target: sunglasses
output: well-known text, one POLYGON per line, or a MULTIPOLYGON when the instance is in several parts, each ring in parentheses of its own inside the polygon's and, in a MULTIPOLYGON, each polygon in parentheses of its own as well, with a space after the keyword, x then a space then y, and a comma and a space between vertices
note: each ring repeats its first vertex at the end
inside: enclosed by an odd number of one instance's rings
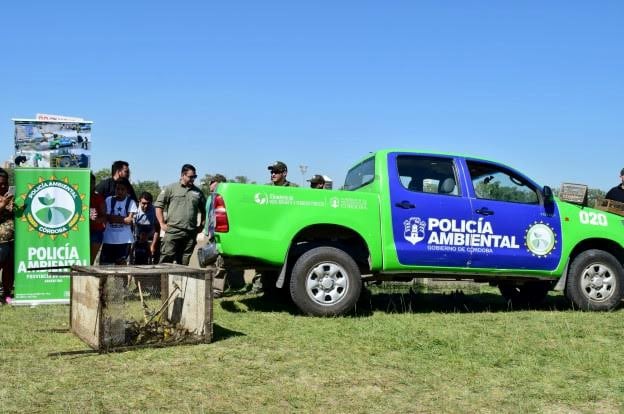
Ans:
POLYGON ((186 177, 191 179, 195 179, 199 176, 195 175, 186 175, 186 177))
POLYGON ((282 171, 271 171, 271 175, 281 174, 285 173, 282 171))

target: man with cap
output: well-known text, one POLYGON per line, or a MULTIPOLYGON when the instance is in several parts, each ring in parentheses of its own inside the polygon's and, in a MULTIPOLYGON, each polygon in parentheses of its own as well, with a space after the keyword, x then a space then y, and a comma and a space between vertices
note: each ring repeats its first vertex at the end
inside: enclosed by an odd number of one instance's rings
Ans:
POLYGON ((307 180, 310 184, 310 188, 319 189, 323 189, 325 185, 325 181, 324 176, 316 174, 318 175, 314 175, 311 179, 307 180))
POLYGON ((620 184, 610 189, 607 193, 605 197, 607 199, 608 199, 620 202, 624 202, 624 167, 620 172, 620 176, 621 182, 620 184))
POLYGON ((267 167, 271 174, 271 183, 268 185, 283 186, 298 187, 298 185, 289 181, 286 179, 288 171, 286 164, 280 161, 276 161, 267 167))

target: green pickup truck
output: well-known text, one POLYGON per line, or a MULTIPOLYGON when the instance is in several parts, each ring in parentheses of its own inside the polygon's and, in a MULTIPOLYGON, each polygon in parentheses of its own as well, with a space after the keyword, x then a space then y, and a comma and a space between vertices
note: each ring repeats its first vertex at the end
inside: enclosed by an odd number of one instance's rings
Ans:
POLYGON ((612 310, 621 303, 624 293, 624 217, 555 198, 550 187, 540 186, 524 175, 503 164, 473 157, 402 150, 382 150, 367 156, 348 171, 343 190, 333 191, 302 188, 226 183, 218 185, 211 211, 216 248, 226 268, 255 268, 265 276, 264 288, 285 290, 302 312, 313 315, 339 315, 350 311, 356 305, 364 281, 409 280, 420 277, 473 280, 498 286, 503 296, 510 300, 520 300, 537 303, 551 290, 563 290, 576 307, 589 310, 612 310))

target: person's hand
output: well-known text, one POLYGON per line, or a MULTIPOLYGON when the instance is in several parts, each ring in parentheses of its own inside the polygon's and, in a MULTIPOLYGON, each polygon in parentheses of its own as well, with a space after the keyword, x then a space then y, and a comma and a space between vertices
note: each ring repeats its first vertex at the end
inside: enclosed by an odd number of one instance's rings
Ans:
POLYGON ((161 231, 166 232, 168 228, 168 225, 166 223, 162 223, 160 224, 161 230, 161 231))
POLYGON ((13 206, 14 195, 8 194, 8 195, 0 196, 0 209, 3 209, 12 210, 13 206))

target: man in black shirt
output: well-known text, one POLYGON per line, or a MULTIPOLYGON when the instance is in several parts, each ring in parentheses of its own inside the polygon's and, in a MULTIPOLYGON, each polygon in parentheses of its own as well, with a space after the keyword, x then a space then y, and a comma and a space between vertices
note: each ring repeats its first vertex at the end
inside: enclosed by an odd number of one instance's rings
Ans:
MULTIPOLYGON (((99 182, 95 189, 97 193, 101 194, 104 198, 115 195, 115 181, 120 178, 130 179, 130 171, 128 162, 119 160, 113 163, 111 167, 111 177, 110 177, 99 182)), ((130 183, 128 189, 128 194, 136 203, 138 200, 135 191, 130 183)))
POLYGON ((605 197, 607 199, 608 199, 620 202, 624 202, 624 167, 620 172, 620 178, 622 182, 618 185, 610 189, 607 193, 605 197))

